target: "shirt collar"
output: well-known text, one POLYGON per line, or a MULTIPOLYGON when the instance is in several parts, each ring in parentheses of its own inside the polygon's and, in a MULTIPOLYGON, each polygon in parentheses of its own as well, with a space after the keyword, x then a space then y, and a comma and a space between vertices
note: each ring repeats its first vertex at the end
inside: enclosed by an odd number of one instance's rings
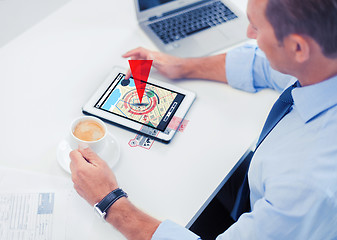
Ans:
POLYGON ((311 85, 303 87, 298 87, 292 90, 292 95, 294 100, 294 104, 300 115, 303 120, 307 122, 319 114, 328 109, 336 105, 337 105, 337 75, 333 77, 316 84, 311 85))

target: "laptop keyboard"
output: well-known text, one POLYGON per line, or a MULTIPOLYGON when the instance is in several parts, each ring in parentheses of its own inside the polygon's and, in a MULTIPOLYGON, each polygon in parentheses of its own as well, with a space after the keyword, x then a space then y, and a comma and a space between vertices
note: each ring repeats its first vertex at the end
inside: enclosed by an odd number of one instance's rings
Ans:
POLYGON ((156 22, 149 25, 150 27, 163 42, 165 44, 167 44, 186 37, 198 32, 199 32, 237 18, 237 16, 227 7, 220 1, 212 3, 190 11, 183 13, 179 15, 156 22))

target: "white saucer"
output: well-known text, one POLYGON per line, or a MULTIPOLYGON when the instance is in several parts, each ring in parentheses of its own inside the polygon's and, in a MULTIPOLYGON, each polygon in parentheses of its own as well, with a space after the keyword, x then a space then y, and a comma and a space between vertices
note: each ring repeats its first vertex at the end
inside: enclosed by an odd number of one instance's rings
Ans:
MULTIPOLYGON (((103 160, 107 162, 108 166, 111 168, 116 165, 120 157, 120 148, 119 144, 115 138, 112 134, 108 133, 107 137, 107 141, 106 145, 102 151, 97 154, 103 159, 103 160)), ((68 138, 67 137, 61 141, 58 146, 57 151, 57 160, 60 165, 66 172, 71 173, 70 168, 70 159, 69 154, 72 150, 69 144, 68 138)))

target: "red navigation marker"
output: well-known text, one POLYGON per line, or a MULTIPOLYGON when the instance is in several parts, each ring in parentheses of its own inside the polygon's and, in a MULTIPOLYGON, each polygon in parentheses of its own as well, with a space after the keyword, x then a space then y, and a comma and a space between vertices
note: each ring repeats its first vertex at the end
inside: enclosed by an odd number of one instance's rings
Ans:
POLYGON ((140 103, 142 102, 142 100, 145 90, 146 85, 150 71, 152 64, 153 60, 129 60, 129 63, 132 75, 134 79, 136 88, 140 103))

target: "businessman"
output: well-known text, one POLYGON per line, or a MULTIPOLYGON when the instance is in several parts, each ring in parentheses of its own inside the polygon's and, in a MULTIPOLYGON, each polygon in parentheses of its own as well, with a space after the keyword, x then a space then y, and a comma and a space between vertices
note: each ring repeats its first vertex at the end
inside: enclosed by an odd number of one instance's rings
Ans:
MULTIPOLYGON (((272 88, 282 93, 270 112, 260 137, 258 146, 251 161, 245 186, 249 187, 249 202, 251 210, 242 214, 236 222, 222 234, 218 236, 219 240, 230 239, 337 239, 337 86, 337 0, 248 0, 247 13, 250 22, 247 32, 248 37, 255 39, 263 53, 256 46, 245 46, 221 55, 191 59, 178 58, 140 48, 131 51, 123 56, 135 59, 154 59, 154 65, 161 73, 170 78, 201 78, 225 82, 236 88, 251 92, 255 92, 265 88, 272 88)), ((161 222, 139 210, 119 191, 110 198, 116 200, 106 211, 106 220, 120 231, 129 239, 200 239, 196 235, 184 228, 168 220, 161 222)), ((84 145, 71 153, 71 169, 74 186, 78 193, 92 205, 102 202, 108 194, 119 187, 114 175, 105 163, 93 152, 84 145)))

